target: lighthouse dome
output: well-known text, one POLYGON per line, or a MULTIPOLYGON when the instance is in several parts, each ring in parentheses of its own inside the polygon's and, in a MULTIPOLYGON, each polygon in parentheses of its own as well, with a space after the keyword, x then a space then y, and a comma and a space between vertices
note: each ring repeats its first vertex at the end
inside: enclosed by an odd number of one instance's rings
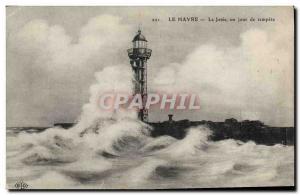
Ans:
POLYGON ((144 35, 141 34, 141 30, 139 30, 137 35, 136 35, 132 41, 132 42, 139 41, 146 41, 147 43, 147 41, 144 35))

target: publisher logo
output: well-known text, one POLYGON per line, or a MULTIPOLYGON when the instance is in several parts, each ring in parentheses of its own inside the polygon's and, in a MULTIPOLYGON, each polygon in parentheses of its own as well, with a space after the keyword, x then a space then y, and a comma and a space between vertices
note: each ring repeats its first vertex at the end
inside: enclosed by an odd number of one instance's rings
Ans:
POLYGON ((26 182, 20 181, 16 183, 15 186, 16 189, 27 189, 28 188, 28 184, 24 183, 26 182))

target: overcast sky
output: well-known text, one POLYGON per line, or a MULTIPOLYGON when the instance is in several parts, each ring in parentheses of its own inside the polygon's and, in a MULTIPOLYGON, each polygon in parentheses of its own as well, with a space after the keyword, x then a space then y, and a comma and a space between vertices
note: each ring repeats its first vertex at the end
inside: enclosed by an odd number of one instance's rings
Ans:
MULTIPOLYGON (((292 126, 294 122, 293 113, 294 80, 293 75, 293 7, 127 7, 7 7, 7 126, 47 126, 59 122, 73 122, 80 115, 82 107, 89 100, 89 86, 95 82, 95 72, 102 71, 104 67, 118 65, 131 68, 129 62, 126 51, 131 45, 131 41, 141 23, 142 33, 146 36, 153 53, 148 63, 149 91, 160 90, 174 92, 187 91, 199 94, 201 110, 194 112, 182 111, 174 113, 174 119, 206 120, 219 121, 232 117, 242 120, 249 119, 261 120, 267 124, 279 126, 292 126), (208 17, 245 18, 274 18, 276 22, 230 22, 216 23, 207 21, 208 17), (167 17, 191 17, 192 15, 207 20, 202 22, 169 22, 167 17), (159 22, 153 22, 152 18, 158 18, 159 22)), ((166 120, 168 113, 150 109, 150 121, 166 120)))

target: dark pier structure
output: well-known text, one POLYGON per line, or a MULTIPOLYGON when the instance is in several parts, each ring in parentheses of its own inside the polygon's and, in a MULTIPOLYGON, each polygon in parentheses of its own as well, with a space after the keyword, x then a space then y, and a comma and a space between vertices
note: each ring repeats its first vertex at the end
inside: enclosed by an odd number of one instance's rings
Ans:
POLYGON ((249 141, 253 141, 257 144, 270 145, 280 144, 287 145, 294 145, 294 127, 272 127, 265 125, 260 121, 255 121, 245 120, 240 122, 233 118, 227 119, 223 122, 201 121, 192 121, 186 120, 172 121, 172 115, 169 115, 169 121, 160 122, 156 123, 149 123, 153 128, 151 135, 154 137, 165 135, 169 135, 178 139, 184 138, 186 134, 186 130, 192 127, 196 127, 200 125, 204 125, 211 129, 213 133, 209 138, 213 141, 217 141, 227 139, 232 139, 239 140, 245 142, 249 141))
MULTIPOLYGON (((285 145, 294 145, 295 141, 295 136, 294 127, 273 127, 265 125, 260 121, 250 121, 252 120, 237 121, 235 118, 227 119, 223 122, 201 121, 197 121, 181 120, 175 121, 172 119, 173 115, 169 115, 169 120, 162 122, 149 122, 148 124, 153 128, 151 132, 151 137, 157 137, 167 135, 171 136, 178 139, 182 139, 186 136, 188 128, 196 127, 200 125, 205 125, 212 131, 212 135, 210 136, 210 140, 214 141, 218 141, 228 139, 232 139, 239 140, 244 142, 253 141, 257 144, 268 145, 282 144, 285 145)), ((73 126, 75 123, 57 123, 53 126, 59 126, 67 129, 73 126)))

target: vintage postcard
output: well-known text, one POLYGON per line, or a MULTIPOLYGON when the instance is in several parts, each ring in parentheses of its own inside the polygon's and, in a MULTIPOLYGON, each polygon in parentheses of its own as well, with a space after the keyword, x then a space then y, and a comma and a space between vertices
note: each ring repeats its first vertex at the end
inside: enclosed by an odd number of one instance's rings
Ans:
POLYGON ((177 189, 256 188, 295 189, 295 179, 294 56, 294 6, 223 7, 158 7, 114 7, 88 6, 84 7, 52 6, 7 6, 6 11, 6 91, 7 95, 6 164, 7 188, 13 190, 50 189, 122 189, 126 190, 177 189))

